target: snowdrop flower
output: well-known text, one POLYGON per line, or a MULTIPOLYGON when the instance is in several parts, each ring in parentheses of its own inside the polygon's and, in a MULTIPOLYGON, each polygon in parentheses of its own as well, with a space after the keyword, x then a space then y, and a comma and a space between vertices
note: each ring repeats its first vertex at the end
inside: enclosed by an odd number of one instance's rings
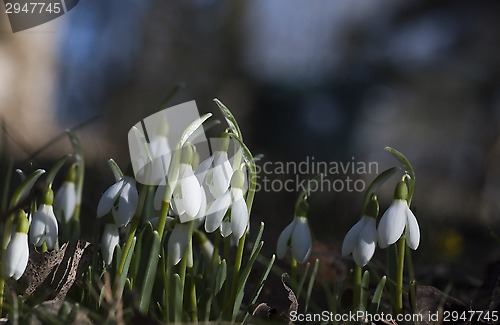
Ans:
POLYGON ((66 179, 61 186, 57 192, 55 196, 54 203, 54 208, 57 219, 61 222, 64 220, 64 222, 68 223, 73 215, 76 207, 76 192, 75 188, 76 176, 76 165, 71 166, 66 175, 66 179))
POLYGON ((376 219, 379 211, 379 207, 377 197, 373 196, 365 209, 365 213, 361 218, 348 232, 345 237, 342 247, 342 255, 346 256, 352 253, 354 260, 357 265, 362 267, 366 265, 373 256, 375 251, 377 238, 376 219))
MULTIPOLYGON (((228 209, 231 204, 231 200, 232 200, 230 191, 227 192, 216 198, 214 202, 211 204, 206 213, 205 224, 205 229, 207 233, 211 233, 218 229, 222 225, 224 217, 228 209)), ((225 230, 224 233, 228 236, 231 234, 227 232, 229 230, 225 230)))
POLYGON ((105 225, 104 230, 101 241, 101 254, 106 265, 110 265, 112 261, 115 248, 119 243, 119 233, 118 228, 115 224, 109 223, 105 225))
POLYGON ((404 234, 406 238, 406 242, 409 247, 414 250, 418 249, 420 238, 420 232, 418 223, 414 215, 408 206, 407 200, 408 194, 408 187, 404 181, 400 181, 396 187, 394 197, 394 201, 382 216, 378 226, 378 243, 381 248, 385 248, 393 244, 404 234))
MULTIPOLYGON (((172 265, 177 265, 180 261, 184 255, 189 245, 189 225, 184 223, 177 223, 174 228, 169 238, 168 243, 168 248, 169 260, 172 265)), ((192 250, 188 256, 188 266, 192 266, 192 250)))
POLYGON ((194 173, 191 163, 193 158, 194 150, 191 145, 188 145, 183 148, 181 162, 179 170, 179 178, 173 195, 173 199, 176 212, 179 216, 181 222, 184 223, 193 220, 197 217, 199 211, 202 204, 202 196, 201 187, 194 173))
POLYGON ((278 239, 277 246, 277 257, 281 259, 286 255, 288 248, 291 248, 292 257, 299 263, 303 263, 307 261, 310 255, 312 248, 312 240, 307 218, 304 216, 295 216, 292 222, 283 230, 278 239))
POLYGON ((29 240, 36 246, 42 246, 45 242, 48 249, 54 249, 56 245, 58 237, 58 226, 52 205, 54 195, 52 189, 48 188, 45 192, 41 203, 38 210, 34 213, 29 232, 29 240))
MULTIPOLYGON (((197 219, 205 216, 207 203, 207 195, 205 189, 203 185, 208 171, 213 161, 213 156, 211 156, 199 164, 194 173, 200 185, 201 191, 201 202, 199 214, 194 218, 197 219)), ((164 178, 161 183, 156 189, 153 202, 155 210, 160 211, 161 207, 165 195, 166 187, 166 179, 164 178)), ((176 203, 172 201, 173 205, 176 203)))
POLYGON ((3 262, 3 268, 4 274, 17 280, 22 276, 27 266, 29 256, 28 237, 29 222, 24 211, 20 210, 18 213, 16 223, 16 230, 9 242, 5 251, 3 262))
POLYGON ((216 198, 217 198, 224 194, 228 190, 233 172, 231 164, 229 161, 227 151, 229 147, 229 136, 225 133, 221 139, 220 148, 214 152, 213 168, 208 172, 207 179, 208 188, 211 194, 216 198))
POLYGON ((153 170, 161 172, 157 174, 167 175, 171 162, 172 155, 172 151, 169 144, 168 140, 166 136, 162 134, 157 134, 152 137, 149 144, 152 157, 152 161, 154 165, 153 170))
POLYGON ((242 237, 246 230, 248 225, 249 219, 248 209, 245 201, 243 195, 243 191, 245 180, 245 174, 241 169, 237 169, 234 173, 231 179, 231 192, 233 200, 230 217, 231 227, 232 233, 234 237, 238 240, 242 237))
POLYGON ((136 211, 138 202, 138 194, 134 179, 128 176, 125 176, 107 189, 103 195, 98 205, 97 212, 97 217, 102 217, 112 211, 112 213, 115 223, 118 227, 125 226, 129 223, 136 211))

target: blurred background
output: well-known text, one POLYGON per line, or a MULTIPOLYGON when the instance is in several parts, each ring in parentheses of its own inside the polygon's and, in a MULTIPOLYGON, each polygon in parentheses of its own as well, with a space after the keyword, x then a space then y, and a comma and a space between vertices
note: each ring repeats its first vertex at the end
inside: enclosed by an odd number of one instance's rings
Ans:
MULTIPOLYGON (((105 161, 112 157, 122 166, 129 164, 127 132, 133 124, 165 107, 158 107, 166 95, 178 84, 184 85, 171 100, 172 105, 195 99, 201 112, 217 111, 212 99, 217 97, 231 109, 239 121, 247 143, 254 154, 263 153, 263 162, 304 161, 308 156, 324 162, 373 161, 379 163, 379 172, 398 163, 383 149, 387 144, 405 153, 413 164, 417 175, 414 209, 422 228, 422 250, 428 254, 415 254, 421 265, 460 265, 467 271, 480 273, 486 263, 500 256, 498 246, 492 233, 500 234, 500 41, 500 3, 493 1, 409 1, 321 0, 311 1, 289 0, 220 1, 214 0, 163 1, 157 0, 82 0, 75 8, 61 18, 29 30, 12 34, 4 10, 0 15, 0 112, 8 135, 6 141, 9 154, 21 164, 56 158, 70 150, 66 137, 57 138, 65 128, 74 128, 82 140, 89 167, 85 206, 89 219, 94 217, 97 200, 113 179, 105 161), (35 156, 31 156, 47 143, 51 144, 35 156)), ((334 268, 344 234, 358 220, 362 193, 317 192, 310 198, 310 221, 320 249, 334 268)), ((272 252, 278 233, 291 221, 296 193, 280 191, 257 194, 251 223, 266 222, 267 248, 272 252)), ((397 178, 393 177, 380 195, 382 212, 389 206, 397 178)), ((371 181, 376 175, 368 174, 365 181, 371 181)))

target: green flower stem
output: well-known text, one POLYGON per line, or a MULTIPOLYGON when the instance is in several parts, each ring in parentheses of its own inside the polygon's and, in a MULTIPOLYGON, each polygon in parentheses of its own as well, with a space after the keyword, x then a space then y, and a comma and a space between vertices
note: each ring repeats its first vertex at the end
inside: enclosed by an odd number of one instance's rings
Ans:
POLYGON ((180 299, 183 305, 184 305, 184 295, 186 280, 187 267, 187 263, 189 256, 189 252, 192 252, 192 236, 194 228, 194 221, 189 221, 188 224, 188 244, 185 251, 183 256, 180 262, 179 269, 179 274, 181 282, 181 288, 180 292, 176 298, 180 299))
POLYGON ((396 245, 391 245, 387 248, 386 252, 387 270, 388 274, 387 274, 389 286, 390 297, 390 301, 394 310, 396 305, 396 285, 397 263, 397 250, 396 245))
POLYGON ((83 186, 85 173, 85 162, 79 139, 73 134, 71 130, 67 130, 68 135, 74 151, 75 151, 75 156, 77 163, 77 178, 75 186, 76 195, 76 199, 75 210, 72 217, 70 222, 72 223, 71 227, 72 237, 74 239, 79 239, 80 235, 80 224, 79 219, 81 210, 81 206, 83 186))
POLYGON ((180 292, 176 293, 176 295, 175 299, 179 299, 183 305, 184 301, 184 294, 185 282, 187 266, 187 259, 188 251, 186 248, 186 251, 180 262, 179 267, 179 275, 181 282, 181 288, 180 292))
POLYGON ((172 277, 171 278, 172 270, 170 264, 169 258, 168 254, 165 254, 165 249, 162 249, 162 256, 164 262, 162 267, 163 271, 163 282, 164 288, 163 292, 164 298, 163 314, 164 324, 174 320, 169 318, 174 314, 170 312, 173 307, 171 305, 172 300, 170 298, 170 292, 172 277))
POLYGON ((196 275, 192 267, 187 269, 191 275, 190 292, 189 291, 190 307, 191 307, 190 312, 191 315, 190 320, 193 323, 198 323, 198 310, 197 305, 196 284, 196 275))
POLYGON ((361 301, 361 293, 362 287, 361 289, 362 277, 362 269, 360 266, 356 265, 355 264, 353 278, 354 276, 353 284, 354 282, 353 293, 353 307, 356 312, 359 309, 361 301))
POLYGON ((404 235, 398 240, 398 256, 397 263, 396 286, 396 313, 402 313, 403 305, 403 280, 404 266, 405 248, 406 244, 404 235))
POLYGON ((233 272, 233 278, 231 292, 231 304, 230 313, 232 313, 232 311, 236 298, 238 287, 238 283, 243 257, 245 242, 246 236, 246 232, 245 232, 238 242, 237 253, 236 251, 235 262, 233 272))
MULTIPOLYGON (((231 285, 228 282, 228 280, 226 280, 224 286, 225 287, 224 291, 223 300, 222 302, 224 306, 227 306, 225 318, 229 319, 231 318, 232 310, 234 303, 231 299, 232 289, 231 285)), ((230 237, 225 237, 227 238, 222 238, 223 240, 223 248, 224 260, 225 258, 227 264, 229 265, 230 261, 230 237)))
POLYGON ((170 205, 170 201, 169 200, 167 201, 162 201, 162 205, 161 208, 158 222, 157 227, 158 234, 160 235, 160 238, 163 238, 163 235, 165 228, 167 217, 170 205))
POLYGON ((410 305, 411 307, 413 312, 415 313, 417 312, 416 307, 416 280, 413 265, 412 253, 410 249, 406 249, 406 261, 410 283, 409 291, 410 301, 410 305))

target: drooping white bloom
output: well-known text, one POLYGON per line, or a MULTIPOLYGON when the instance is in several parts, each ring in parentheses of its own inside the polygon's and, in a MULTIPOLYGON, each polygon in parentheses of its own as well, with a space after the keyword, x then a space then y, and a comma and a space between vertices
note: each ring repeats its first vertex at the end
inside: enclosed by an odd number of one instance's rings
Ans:
POLYGON ((154 168, 161 168, 160 172, 164 175, 167 175, 170 166, 172 155, 172 151, 169 144, 167 137, 164 135, 156 135, 151 138, 150 143, 150 149, 153 160, 154 168))
POLYGON ((207 215, 205 221, 205 229, 208 233, 212 233, 221 226, 224 216, 228 209, 231 204, 231 194, 229 191, 216 198, 214 202, 210 206, 207 211, 207 215))
POLYGON ((174 190, 173 200, 175 204, 175 209, 179 216, 182 223, 195 219, 199 211, 202 204, 202 198, 201 187, 194 173, 191 165, 183 163, 180 165, 179 178, 178 182, 175 192, 174 190))
POLYGON ((4 254, 3 261, 3 268, 4 274, 17 280, 22 276, 27 266, 29 257, 28 236, 28 231, 29 223, 25 213, 21 210, 17 217, 16 231, 11 237, 4 254))
MULTIPOLYGON (((205 190, 203 186, 200 186, 200 196, 201 194, 200 200, 201 198, 200 204, 200 208, 196 216, 194 217, 195 221, 201 219, 201 223, 199 224, 203 223, 203 219, 206 215, 207 209, 207 201, 206 194, 205 190)), ((183 222, 183 221, 181 218, 181 222, 183 222)))
POLYGON ((380 247, 385 248, 395 243, 404 233, 406 238, 406 242, 409 247, 414 250, 418 249, 420 238, 420 232, 418 223, 413 213, 409 208, 406 200, 400 199, 395 199, 390 206, 382 216, 378 226, 378 242, 380 247))
POLYGON ((39 208, 34 214, 32 220, 29 232, 29 238, 30 242, 36 246, 40 246, 44 243, 46 243, 48 249, 54 249, 57 242, 58 236, 58 225, 53 209, 53 205, 44 204, 42 203, 39 208))
POLYGON ((76 196, 75 183, 70 181, 64 181, 55 196, 54 203, 54 207, 55 213, 59 221, 61 222, 64 220, 66 223, 69 222, 75 210, 76 204, 76 196))
POLYGON ((346 256, 352 253, 354 260, 358 266, 365 266, 370 260, 372 258, 375 251, 377 238, 376 222, 375 218, 365 215, 349 230, 345 237, 342 247, 342 255, 346 256))
POLYGON ((119 243, 119 234, 118 227, 114 224, 110 223, 105 225, 104 230, 101 241, 101 254, 106 265, 110 265, 113 259, 114 252, 115 248, 119 243))
POLYGON ((125 226, 129 223, 136 211, 138 202, 138 194, 134 179, 128 176, 125 176, 107 189, 103 195, 98 205, 97 212, 97 217, 102 217, 111 211, 116 225, 120 227, 125 226))
MULTIPOLYGON (((189 234, 189 225, 182 223, 177 223, 172 231, 168 241, 168 248, 169 260, 172 265, 177 265, 180 261, 184 255, 187 248, 188 248, 189 234)), ((189 260, 188 263, 189 266, 189 260)))
POLYGON ((249 219, 248 209, 245 201, 243 195, 243 189, 234 187, 231 190, 233 197, 233 203, 231 209, 231 227, 232 233, 238 241, 242 237, 246 230, 248 225, 249 219))
POLYGON ((289 247, 290 247, 293 258, 299 263, 303 263, 307 261, 310 255, 312 248, 312 239, 307 218, 305 217, 300 217, 296 216, 290 224, 283 230, 278 239, 277 246, 277 257, 281 259, 285 256, 289 247))
POLYGON ((209 190, 214 197, 217 198, 224 194, 228 190, 233 172, 233 170, 229 161, 227 151, 215 151, 214 154, 213 167, 208 171, 207 178, 207 182, 209 190))
POLYGON ((28 237, 27 233, 22 233, 16 232, 10 241, 7 247, 5 252, 3 265, 5 274, 17 280, 21 277, 25 270, 27 265, 29 256, 28 237))

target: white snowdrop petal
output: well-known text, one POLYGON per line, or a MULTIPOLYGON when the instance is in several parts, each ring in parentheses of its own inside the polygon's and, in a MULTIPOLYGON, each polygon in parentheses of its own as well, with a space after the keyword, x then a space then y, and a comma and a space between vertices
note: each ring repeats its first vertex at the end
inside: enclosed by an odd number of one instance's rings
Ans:
POLYGON ((35 213, 33 217, 29 232, 29 237, 30 241, 36 246, 40 246, 45 242, 49 249, 53 249, 57 241, 58 231, 58 226, 57 221, 54 214, 53 207, 49 205, 41 204, 39 208, 35 213))
POLYGON ((155 136, 151 139, 150 143, 150 147, 151 153, 154 158, 158 158, 164 156, 169 157, 171 153, 170 144, 169 146, 168 139, 164 136, 155 136))
POLYGON ((411 249, 415 250, 418 248, 420 240, 420 231, 419 226, 417 220, 412 211, 408 208, 406 212, 407 219, 406 228, 406 240, 407 244, 411 249))
POLYGON ((68 223, 74 212, 76 205, 76 198, 75 183, 71 182, 65 181, 57 192, 54 199, 54 208, 57 213, 60 220, 64 220, 68 223))
POLYGON ((19 239, 18 239, 20 243, 18 248, 19 250, 19 254, 18 261, 13 277, 16 280, 20 279, 24 273, 25 270, 27 266, 29 258, 29 248, 28 243, 27 234, 22 233, 18 233, 19 235, 19 239))
POLYGON ((231 178, 233 171, 230 162, 229 163, 227 152, 221 151, 215 151, 214 154, 213 168, 209 172, 210 175, 209 180, 209 190, 216 198, 226 192, 229 187, 231 178))
POLYGON ((277 244, 276 255, 279 259, 280 259, 284 258, 287 252, 289 246, 289 242, 291 238, 295 225, 295 217, 294 220, 283 230, 278 238, 277 244))
POLYGON ((207 200, 206 193, 202 185, 200 188, 200 197, 201 199, 200 204, 200 208, 197 215, 196 214, 195 219, 201 219, 204 217, 205 217, 207 210, 207 200))
POLYGON ((218 165, 213 167, 212 176, 212 182, 213 183, 209 184, 209 189, 214 196, 217 197, 223 194, 229 187, 230 179, 228 175, 226 174, 224 169, 222 165, 218 165))
POLYGON ((195 175, 199 183, 202 184, 204 183, 214 159, 214 156, 209 156, 208 158, 201 162, 197 168, 196 167, 195 175))
POLYGON ((134 183, 126 181, 121 193, 118 199, 118 205, 113 208, 112 212, 116 225, 120 227, 125 226, 129 223, 136 211, 138 202, 138 193, 134 183))
POLYGON ((97 217, 101 217, 105 215, 110 212, 114 205, 114 204, 124 185, 124 180, 122 179, 117 182, 108 188, 104 193, 99 202, 97 210, 97 217))
POLYGON ((296 221, 295 227, 292 234, 292 253, 298 263, 304 263, 308 258, 311 253, 312 245, 311 231, 310 233, 308 222, 307 224, 307 218, 301 217, 295 217, 296 221))
MULTIPOLYGON (((27 235, 22 233, 16 233, 12 237, 8 244, 3 257, 3 268, 5 273, 10 277, 14 277, 17 281, 20 277, 16 277, 19 273, 22 266, 20 259, 22 258, 24 247, 28 248, 27 239, 27 235)), ((25 264, 20 275, 22 275, 26 266, 25 264)))
POLYGON ((209 233, 213 232, 220 227, 221 223, 226 212, 228 208, 231 203, 231 197, 229 192, 227 192, 215 200, 209 208, 207 214, 205 221, 205 230, 209 233))
POLYGON ((201 202, 201 198, 200 185, 196 178, 191 169, 191 171, 187 173, 185 178, 181 179, 181 184, 182 200, 186 214, 194 219, 194 218, 198 213, 200 208, 201 202))
POLYGON ((245 202, 242 196, 237 201, 233 203, 231 210, 231 225, 233 234, 238 241, 243 235, 246 231, 249 219, 248 210, 245 202))
POLYGON ((406 222, 405 207, 407 205, 406 201, 402 200, 394 200, 390 207, 386 211, 383 215, 379 223, 378 228, 378 240, 380 248, 385 248, 394 243, 400 238, 403 233, 405 226, 406 222))
POLYGON ((296 217, 297 221, 294 229, 292 235, 291 247, 293 256, 294 256, 298 263, 304 263, 309 258, 312 248, 312 239, 307 220, 307 218, 303 217, 296 217))
POLYGON ((118 227, 114 224, 105 224, 104 230, 101 241, 101 253, 104 261, 106 265, 110 265, 112 261, 114 253, 115 248, 119 243, 119 234, 118 227))
POLYGON ((186 248, 188 245, 188 240, 189 230, 188 225, 179 223, 175 225, 175 226, 172 232, 168 241, 168 248, 169 260, 172 265, 177 265, 182 258, 186 248))
POLYGON ((45 233, 45 240, 48 249, 54 249, 56 245, 58 237, 58 224, 54 214, 52 206, 45 205, 44 209, 45 209, 46 216, 45 233))
POLYGON ((353 253, 354 258, 356 263, 360 266, 364 266, 370 261, 374 254, 376 246, 377 236, 376 230, 375 219, 364 215, 365 221, 364 226, 361 230, 357 246, 353 253))
POLYGON ((45 218, 42 211, 41 210, 37 210, 34 214, 32 220, 29 231, 29 241, 36 246, 37 246, 41 245, 40 241, 41 241, 44 235, 45 231, 45 221, 44 223, 45 218))
POLYGON ((342 256, 346 256, 352 253, 357 244, 360 232, 363 227, 364 223, 363 217, 349 230, 344 239, 342 247, 342 256))
POLYGON ((360 256, 360 251, 359 253, 358 247, 355 247, 355 248, 352 253, 353 258, 356 264, 356 265, 360 266, 364 266, 364 261, 362 256, 360 256))

